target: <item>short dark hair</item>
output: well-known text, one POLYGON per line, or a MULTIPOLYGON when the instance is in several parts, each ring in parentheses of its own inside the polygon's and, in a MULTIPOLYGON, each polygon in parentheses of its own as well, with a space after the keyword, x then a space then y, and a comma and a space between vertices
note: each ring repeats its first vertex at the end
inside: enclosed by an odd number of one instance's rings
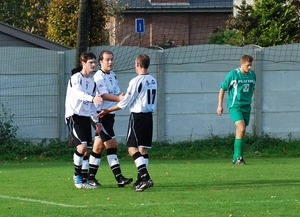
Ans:
POLYGON ((141 68, 143 68, 148 69, 148 68, 150 64, 150 59, 148 55, 144 54, 139 54, 136 59, 136 61, 140 64, 141 68))
POLYGON ((241 60, 240 58, 241 62, 252 62, 253 61, 253 57, 252 56, 248 54, 244 54, 241 58, 241 60))
POLYGON ((99 54, 98 61, 102 61, 103 59, 103 57, 104 53, 109 54, 111 54, 114 58, 114 56, 112 52, 113 51, 108 50, 104 50, 99 54))
POLYGON ((96 59, 96 57, 94 53, 90 52, 83 52, 80 56, 80 62, 86 62, 91 59, 96 59))

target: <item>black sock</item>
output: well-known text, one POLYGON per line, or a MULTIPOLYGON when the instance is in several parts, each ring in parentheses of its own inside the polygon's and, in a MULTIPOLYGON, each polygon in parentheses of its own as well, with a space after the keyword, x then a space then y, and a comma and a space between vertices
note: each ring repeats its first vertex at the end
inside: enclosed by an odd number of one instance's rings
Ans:
POLYGON ((138 152, 133 155, 133 159, 138 170, 138 177, 140 177, 142 181, 146 181, 150 179, 150 176, 147 170, 145 163, 144 158, 141 154, 142 153, 138 152))
POLYGON ((101 154, 97 154, 93 152, 92 152, 89 159, 89 179, 94 180, 96 176, 97 172, 101 162, 101 154))
POLYGON ((117 155, 117 149, 115 148, 110 148, 108 149, 107 150, 107 160, 114 175, 116 180, 119 181, 119 180, 122 176, 123 178, 120 166, 117 155))

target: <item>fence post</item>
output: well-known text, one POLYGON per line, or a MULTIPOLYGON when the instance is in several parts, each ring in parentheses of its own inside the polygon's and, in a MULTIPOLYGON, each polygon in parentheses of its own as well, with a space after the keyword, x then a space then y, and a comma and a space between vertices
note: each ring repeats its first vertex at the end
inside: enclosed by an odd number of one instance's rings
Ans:
POLYGON ((165 84, 164 86, 165 80, 164 66, 163 57, 164 51, 159 49, 156 53, 156 60, 157 64, 156 69, 157 73, 158 89, 157 109, 157 141, 164 141, 165 139, 165 84))
POLYGON ((64 83, 65 63, 64 59, 65 55, 64 52, 59 51, 57 54, 58 56, 58 72, 57 78, 58 98, 58 109, 57 114, 58 121, 57 119, 58 131, 58 138, 62 140, 65 140, 66 138, 65 133, 66 126, 64 117, 65 109, 64 102, 65 104, 65 81, 64 83))
POLYGON ((262 134, 262 65, 263 59, 262 49, 255 49, 254 52, 254 67, 256 74, 256 81, 254 97, 254 120, 253 131, 257 136, 261 136, 262 134))

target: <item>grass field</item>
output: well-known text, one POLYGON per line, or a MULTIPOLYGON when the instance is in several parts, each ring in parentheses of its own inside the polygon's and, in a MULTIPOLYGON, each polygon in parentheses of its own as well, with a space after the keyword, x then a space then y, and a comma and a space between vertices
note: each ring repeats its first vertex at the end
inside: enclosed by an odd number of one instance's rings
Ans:
MULTIPOLYGON (((300 158, 248 158, 245 165, 232 165, 229 159, 161 160, 150 160, 149 171, 154 182, 154 187, 142 192, 134 192, 130 185, 123 188, 118 188, 106 161, 104 159, 97 176, 103 186, 97 189, 76 189, 72 180, 73 168, 72 162, 59 161, 39 162, 5 162, 0 164, 0 215, 5 217, 16 216, 28 217, 37 216, 82 216, 93 217, 97 216, 116 217, 122 216, 126 217, 183 216, 201 217, 214 216, 218 217, 263 216, 300 216, 300 158)), ((136 178, 136 168, 131 160, 121 161, 123 174, 128 177, 136 178)))

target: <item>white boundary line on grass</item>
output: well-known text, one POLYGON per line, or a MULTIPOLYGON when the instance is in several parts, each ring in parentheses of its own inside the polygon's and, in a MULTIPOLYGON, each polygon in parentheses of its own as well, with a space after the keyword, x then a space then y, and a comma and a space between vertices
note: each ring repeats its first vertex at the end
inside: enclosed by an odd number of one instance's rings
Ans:
POLYGON ((73 205, 58 203, 42 200, 39 200, 27 198, 15 197, 4 195, 0 195, 0 198, 16 200, 24 201, 28 202, 32 202, 46 204, 52 205, 65 207, 80 208, 85 208, 88 206, 84 205, 73 205))
MULTIPOLYGON (((244 201, 221 202, 215 201, 209 202, 205 201, 207 202, 183 203, 145 203, 137 204, 129 203, 129 205, 140 206, 153 206, 172 205, 189 205, 206 204, 210 204, 208 203, 215 204, 227 204, 232 203, 236 204, 253 203, 276 203, 293 202, 300 203, 300 201, 296 199, 279 200, 273 199, 275 200, 266 200, 256 201, 252 200, 244 201)), ((100 207, 115 206, 126 205, 124 204, 119 204, 121 203, 115 204, 109 204, 89 205, 74 205, 58 203, 43 200, 39 200, 27 198, 15 197, 4 195, 0 195, 0 198, 15 200, 25 201, 30 202, 46 204, 57 206, 67 207, 76 208, 100 207)))

